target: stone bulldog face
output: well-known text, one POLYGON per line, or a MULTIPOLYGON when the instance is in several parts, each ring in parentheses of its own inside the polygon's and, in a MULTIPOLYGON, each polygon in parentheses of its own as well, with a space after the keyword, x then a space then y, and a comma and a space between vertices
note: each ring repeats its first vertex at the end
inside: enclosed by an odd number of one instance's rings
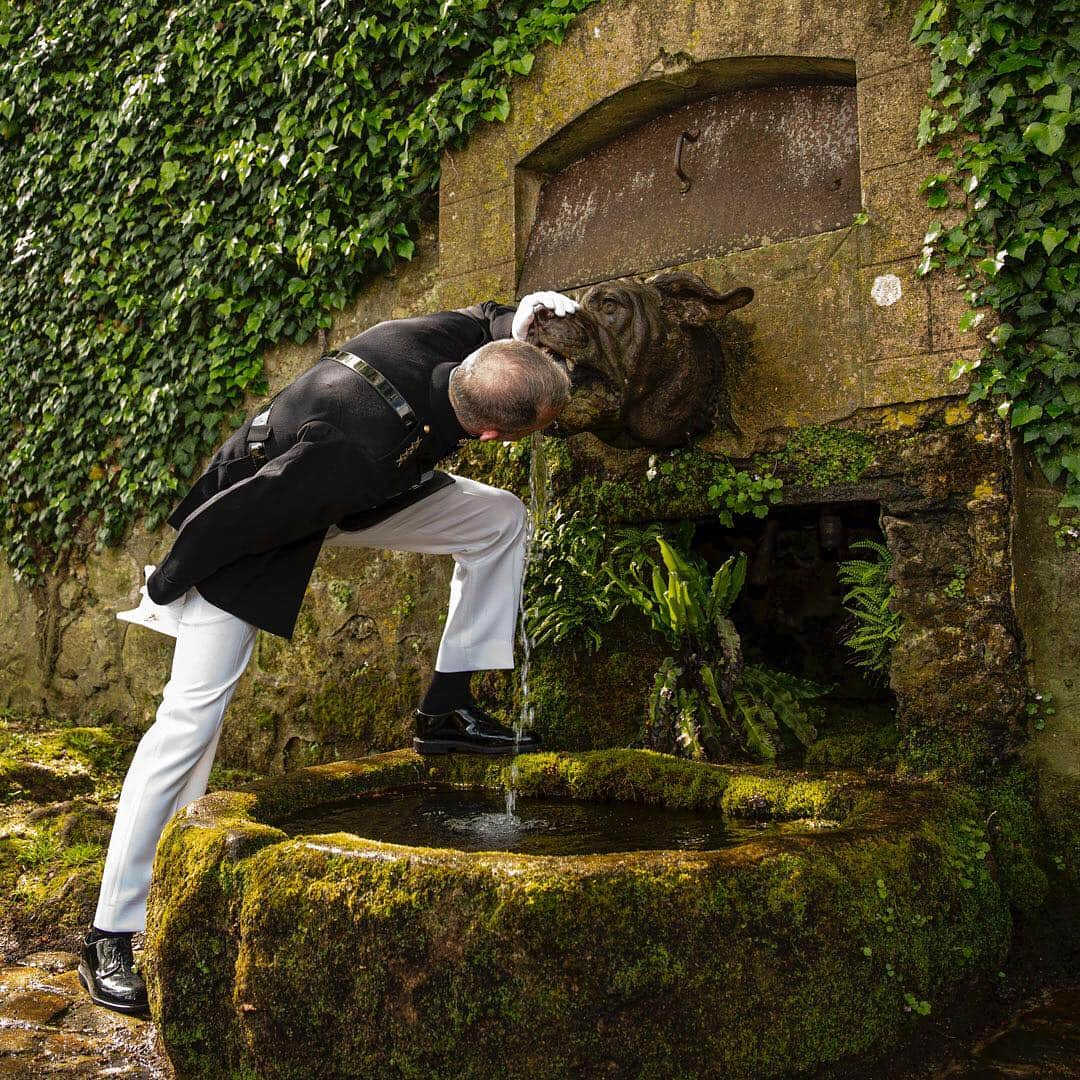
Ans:
POLYGON ((684 271, 657 275, 649 279, 620 278, 571 293, 582 307, 571 315, 559 317, 544 309, 537 313, 527 337, 568 367, 573 386, 573 396, 550 431, 562 437, 588 430, 609 445, 622 448, 682 445, 719 424, 737 432, 727 407, 724 349, 712 327, 730 312, 751 302, 754 292, 745 286, 720 295, 698 276, 684 271))

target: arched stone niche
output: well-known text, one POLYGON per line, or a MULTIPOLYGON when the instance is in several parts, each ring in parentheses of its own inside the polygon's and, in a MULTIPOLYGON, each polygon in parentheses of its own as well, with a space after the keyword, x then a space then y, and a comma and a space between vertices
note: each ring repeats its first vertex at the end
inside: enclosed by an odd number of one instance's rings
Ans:
POLYGON ((861 207, 855 79, 852 64, 825 60, 784 61, 764 59, 699 64, 691 84, 680 88, 661 78, 638 83, 600 103, 523 160, 515 170, 516 232, 520 294, 542 288, 565 289, 845 227, 861 207))

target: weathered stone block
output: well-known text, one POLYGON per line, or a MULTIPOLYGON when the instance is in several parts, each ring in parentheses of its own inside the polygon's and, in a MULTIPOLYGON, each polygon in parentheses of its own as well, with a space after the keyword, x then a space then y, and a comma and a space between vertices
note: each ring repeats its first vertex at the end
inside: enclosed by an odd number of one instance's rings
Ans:
POLYGON ((442 206, 440 212, 440 273, 445 277, 451 277, 504 263, 514 258, 514 190, 512 184, 480 195, 460 199, 442 206))
MULTIPOLYGON (((927 89, 930 82, 929 62, 923 58, 910 65, 894 69, 881 74, 859 79, 857 86, 860 138, 860 161, 864 173, 906 161, 916 154, 915 146, 919 115, 924 105, 928 104, 927 89)), ((923 155, 932 160, 929 153, 923 155)))

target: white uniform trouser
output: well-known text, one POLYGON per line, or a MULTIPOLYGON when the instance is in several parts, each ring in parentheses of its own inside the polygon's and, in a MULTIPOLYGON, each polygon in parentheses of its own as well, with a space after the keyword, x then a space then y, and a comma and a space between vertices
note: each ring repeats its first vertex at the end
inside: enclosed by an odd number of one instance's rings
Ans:
MULTIPOLYGON (((94 924, 103 930, 145 930, 146 900, 157 843, 168 820, 183 806, 205 793, 225 710, 252 653, 258 628, 210 603, 193 588, 188 591, 179 625, 171 672, 155 721, 140 741, 123 783, 106 859, 94 924)), ((516 621, 523 568, 526 512, 521 500, 509 492, 457 476, 454 483, 391 516, 382 523, 351 533, 331 526, 324 544, 452 555, 455 561, 447 618, 436 660, 437 671, 512 668, 516 621)))

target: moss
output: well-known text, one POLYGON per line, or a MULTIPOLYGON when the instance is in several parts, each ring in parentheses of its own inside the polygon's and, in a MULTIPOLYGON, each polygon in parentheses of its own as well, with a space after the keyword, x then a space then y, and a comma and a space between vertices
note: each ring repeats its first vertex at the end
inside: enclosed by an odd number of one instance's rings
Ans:
POLYGON ((831 733, 822 736, 808 748, 804 764, 809 767, 844 768, 875 768, 889 771, 895 768, 897 761, 897 750, 900 738, 899 731, 894 722, 862 731, 831 733))
POLYGON ((795 779, 789 774, 775 776, 750 774, 732 777, 725 792, 723 803, 724 810, 733 817, 782 819, 837 816, 840 804, 835 784, 822 779, 795 779))
POLYGON ((1059 773, 1052 768, 1044 767, 1039 771, 1038 786, 1038 803, 1045 826, 1048 840, 1047 849, 1059 883, 1072 903, 1080 903, 1080 781, 1075 775, 1059 773))
POLYGON ((204 797, 195 807, 182 811, 169 822, 159 842, 156 869, 148 903, 156 916, 148 921, 144 966, 148 989, 161 1031, 179 1062, 179 1076, 241 1076, 243 1051, 231 1022, 231 987, 236 951, 231 935, 206 931, 224 924, 235 885, 234 864, 265 844, 282 839, 281 832, 252 822, 245 816, 256 797, 250 794, 224 793, 204 797), (189 1015, 183 1006, 196 996, 204 1003, 197 1016, 189 1015), (165 893, 173 901, 159 910, 157 899, 165 893))
POLYGON ((498 1078, 531 1076, 770 1077, 813 1068, 887 1042, 911 1023, 904 994, 938 1003, 953 983, 998 965, 1009 938, 1008 909, 979 852, 977 809, 969 795, 926 785, 862 784, 850 777, 820 777, 714 766, 625 749, 585 754, 534 754, 519 759, 522 789, 716 808, 735 793, 769 792, 774 805, 816 811, 831 805, 846 818, 836 832, 777 836, 714 852, 656 852, 558 858, 400 848, 343 834, 291 839, 252 821, 420 774, 467 784, 499 782, 505 763, 476 759, 425 761, 407 751, 319 767, 259 783, 172 823, 162 841, 148 936, 151 1001, 179 1076, 372 1076, 498 1078))
MULTIPOLYGON (((534 710, 534 728, 542 738, 544 747, 559 750, 586 750, 629 746, 638 741, 655 672, 668 651, 637 613, 626 611, 605 627, 603 648, 590 653, 580 641, 570 641, 538 649, 532 656, 529 675, 530 703, 534 710)), ((482 703, 509 721, 520 714, 522 703, 517 674, 489 673, 477 681, 474 691, 482 703)))
POLYGON ((58 941, 88 924, 96 900, 113 814, 88 799, 66 800, 49 807, 30 806, 27 811, 10 816, 5 823, 6 836, 0 839, 0 888, 5 898, 2 923, 6 935, 17 940, 24 949, 58 941))
POLYGON ((328 680, 309 698, 305 706, 306 716, 321 740, 337 743, 342 742, 367 749, 375 748, 384 749, 400 746, 411 729, 411 719, 419 697, 419 673, 414 668, 405 668, 394 674, 379 667, 366 665, 341 678, 328 680))
MULTIPOLYGON (((509 444, 496 440, 468 440, 456 454, 451 471, 493 486, 512 491, 520 497, 528 499, 528 483, 530 440, 524 439, 509 444)), ((545 440, 549 444, 555 440, 545 440)))
POLYGON ((1037 778, 1024 764, 1015 763, 998 778, 979 793, 991 841, 993 854, 1004 890, 1014 908, 1029 917, 1035 914, 1048 899, 1050 884, 1044 863, 1048 846, 1044 828, 1037 811, 1037 778))
POLYGON ((856 482, 875 457, 876 447, 874 440, 859 430, 826 424, 805 426, 792 431, 783 449, 756 456, 753 460, 756 467, 774 469, 787 482, 819 488, 856 482))
POLYGON ((632 522, 716 515, 728 523, 738 514, 766 515, 769 505, 778 501, 781 483, 765 465, 740 469, 730 459, 695 447, 655 453, 647 459, 637 455, 618 476, 575 468, 553 478, 554 497, 568 513, 579 508, 600 519, 612 522, 632 522))
MULTIPOLYGON (((558 795, 593 801, 630 801, 675 808, 721 809, 730 779, 729 774, 710 765, 685 761, 651 751, 623 749, 568 754, 544 752, 522 755, 517 758, 517 788, 524 795, 558 795)), ((469 756, 444 761, 432 760, 428 772, 432 779, 472 786, 505 788, 509 764, 469 756)))
POLYGON ((133 734, 120 728, 62 726, 47 720, 34 724, 9 719, 0 721, 0 800, 29 799, 40 801, 56 800, 91 792, 101 781, 107 785, 123 772, 134 748, 133 734))

